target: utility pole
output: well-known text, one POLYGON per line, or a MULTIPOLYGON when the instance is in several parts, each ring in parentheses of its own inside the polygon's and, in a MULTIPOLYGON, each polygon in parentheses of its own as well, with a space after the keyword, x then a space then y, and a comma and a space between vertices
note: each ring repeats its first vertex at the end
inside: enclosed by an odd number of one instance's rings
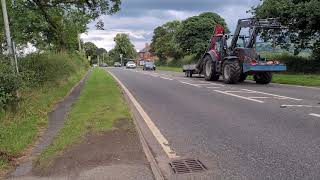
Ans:
POLYGON ((99 55, 97 55, 98 65, 99 68, 100 64, 99 66, 100 62, 99 55))
POLYGON ((78 44, 79 52, 82 53, 82 49, 81 44, 80 34, 78 32, 78 44))
MULTIPOLYGON (((7 11, 6 2, 5 0, 1 0, 1 3, 3 15, 5 30, 6 37, 7 41, 8 51, 10 57, 13 53, 11 37, 9 23, 7 11)), ((13 58, 9 58, 11 59, 11 65, 14 66, 14 62, 13 58)))
POLYGON ((122 57, 123 59, 123 54, 120 54, 121 64, 121 66, 123 66, 123 62, 122 57))

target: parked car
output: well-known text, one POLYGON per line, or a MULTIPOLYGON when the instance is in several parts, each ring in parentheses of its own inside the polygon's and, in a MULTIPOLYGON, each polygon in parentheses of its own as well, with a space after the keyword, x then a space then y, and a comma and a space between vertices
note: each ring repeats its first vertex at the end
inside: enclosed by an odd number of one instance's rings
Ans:
POLYGON ((132 61, 129 61, 128 63, 127 61, 126 68, 129 69, 131 68, 134 69, 136 68, 136 64, 132 61))
POLYGON ((107 67, 109 66, 105 63, 103 63, 99 65, 101 66, 99 67, 107 67))
POLYGON ((121 67, 121 64, 119 62, 115 62, 114 65, 114 67, 121 67))
POLYGON ((143 65, 143 70, 156 70, 156 66, 155 66, 154 62, 145 62, 144 67, 143 65))
POLYGON ((94 67, 98 67, 98 65, 96 64, 91 65, 94 67))

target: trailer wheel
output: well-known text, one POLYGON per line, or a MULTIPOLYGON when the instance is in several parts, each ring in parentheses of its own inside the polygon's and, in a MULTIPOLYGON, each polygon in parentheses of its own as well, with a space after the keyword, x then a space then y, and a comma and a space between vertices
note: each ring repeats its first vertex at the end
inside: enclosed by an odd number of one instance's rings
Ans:
POLYGON ((204 70, 205 80, 210 81, 215 81, 219 80, 219 76, 215 71, 215 65, 210 56, 206 56, 204 60, 205 60, 204 70))
POLYGON ((244 82, 246 79, 248 75, 244 73, 242 73, 240 77, 239 82, 244 82))
POLYGON ((223 78, 225 83, 230 84, 234 84, 239 82, 240 81, 240 77, 242 72, 242 70, 238 61, 234 60, 235 61, 225 61, 225 63, 223 65, 223 78))
POLYGON ((257 84, 269 84, 272 80, 272 73, 270 72, 260 72, 255 75, 254 76, 254 80, 255 80, 257 84))

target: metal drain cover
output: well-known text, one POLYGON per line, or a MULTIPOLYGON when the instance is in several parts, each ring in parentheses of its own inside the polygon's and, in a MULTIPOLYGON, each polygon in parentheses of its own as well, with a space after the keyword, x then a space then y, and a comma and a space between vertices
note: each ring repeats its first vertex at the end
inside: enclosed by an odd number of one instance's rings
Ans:
POLYGON ((183 174, 188 173, 199 172, 207 170, 207 169, 203 164, 202 162, 197 159, 182 159, 180 160, 175 160, 169 163, 170 166, 175 174, 183 174))

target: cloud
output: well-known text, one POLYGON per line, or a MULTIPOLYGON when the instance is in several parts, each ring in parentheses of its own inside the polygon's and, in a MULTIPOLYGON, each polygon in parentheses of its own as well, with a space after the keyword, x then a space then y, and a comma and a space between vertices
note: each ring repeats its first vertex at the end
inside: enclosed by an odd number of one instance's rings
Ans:
POLYGON ((122 0, 121 11, 113 16, 103 16, 99 18, 104 21, 106 30, 103 31, 95 30, 95 22, 90 23, 88 26, 89 29, 87 34, 82 34, 81 38, 85 41, 90 41, 94 43, 99 47, 102 47, 108 50, 112 49, 114 45, 113 37, 118 33, 127 33, 138 51, 143 48, 146 42, 150 42, 152 38, 154 28, 163 24, 168 21, 175 20, 183 20, 189 17, 205 12, 216 12, 225 19, 229 28, 233 31, 239 18, 245 18, 251 16, 245 12, 260 2, 260 0, 225 0, 221 1, 215 0, 143 0, 122 0))

